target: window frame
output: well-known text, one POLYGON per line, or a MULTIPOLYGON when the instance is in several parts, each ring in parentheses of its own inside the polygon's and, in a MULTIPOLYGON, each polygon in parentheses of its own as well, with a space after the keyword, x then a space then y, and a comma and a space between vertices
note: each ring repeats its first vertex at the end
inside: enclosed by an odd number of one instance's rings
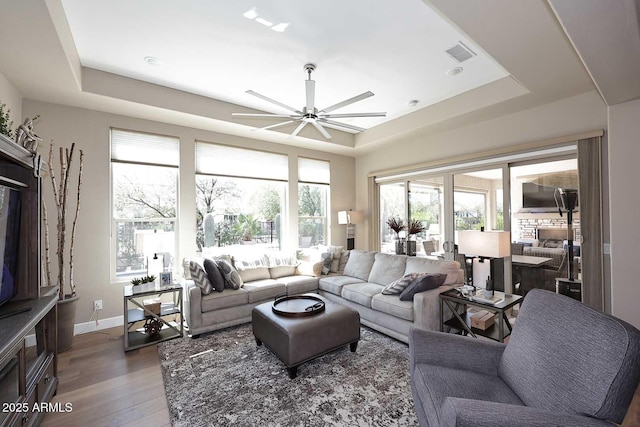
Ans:
POLYGON ((117 257, 116 250, 118 246, 117 237, 117 222, 153 222, 160 223, 173 222, 174 235, 173 248, 173 260, 172 273, 176 274, 178 268, 179 250, 179 211, 180 187, 179 183, 180 179, 180 141, 179 137, 148 132, 126 129, 112 127, 109 131, 109 202, 110 210, 109 215, 110 229, 109 274, 111 283, 125 283, 137 275, 144 274, 148 274, 148 264, 144 273, 127 275, 118 275, 117 270, 117 257), (119 164, 149 166, 158 167, 176 170, 175 177, 176 181, 175 186, 176 190, 175 199, 175 216, 170 218, 166 217, 152 218, 147 217, 131 218, 124 218, 116 217, 115 211, 114 164, 119 164), (175 154, 178 160, 173 159, 165 164, 154 162, 144 162, 138 161, 114 159, 113 154, 113 145, 114 131, 153 137, 155 136, 175 142, 175 154))

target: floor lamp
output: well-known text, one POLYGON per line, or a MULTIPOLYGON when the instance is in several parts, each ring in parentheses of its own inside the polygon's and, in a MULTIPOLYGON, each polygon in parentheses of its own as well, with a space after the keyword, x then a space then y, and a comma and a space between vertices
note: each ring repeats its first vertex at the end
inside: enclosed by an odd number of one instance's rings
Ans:
POLYGON ((576 189, 557 188, 554 194, 560 215, 561 217, 563 208, 567 214, 567 252, 568 278, 556 278, 556 292, 581 301, 581 282, 575 278, 573 264, 574 254, 573 231, 572 227, 573 219, 573 213, 577 205, 578 197, 578 193, 576 189))
POLYGON ((555 187, 554 196, 558 211, 562 218, 563 210, 567 212, 567 252, 568 278, 556 278, 556 292, 581 301, 581 282, 575 278, 573 261, 574 255, 573 230, 572 226, 573 220, 573 214, 578 204, 578 178, 577 171, 567 171, 543 175, 531 182, 538 184, 555 187))
POLYGON ((359 223, 363 222, 364 217, 363 212, 350 210, 348 211, 338 211, 338 224, 343 225, 347 225, 347 250, 354 249, 355 245, 355 225, 359 223))

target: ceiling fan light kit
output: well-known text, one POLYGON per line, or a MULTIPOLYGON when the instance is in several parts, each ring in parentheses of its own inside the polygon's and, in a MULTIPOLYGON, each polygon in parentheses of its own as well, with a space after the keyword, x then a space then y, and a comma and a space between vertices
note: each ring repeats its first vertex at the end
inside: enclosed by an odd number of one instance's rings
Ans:
POLYGON ((255 118, 287 118, 291 120, 263 127, 257 128, 257 130, 267 130, 297 122, 299 123, 295 130, 290 134, 288 138, 294 138, 307 124, 311 124, 324 138, 331 139, 331 136, 325 127, 341 130, 347 129, 353 131, 360 132, 365 130, 364 128, 336 121, 331 119, 350 118, 375 117, 386 117, 386 112, 359 113, 329 114, 333 111, 373 96, 372 92, 368 91, 361 94, 338 103, 319 110, 315 106, 315 81, 311 79, 311 74, 317 67, 313 64, 309 63, 304 65, 303 69, 307 73, 308 77, 305 83, 305 97, 306 103, 302 110, 299 110, 251 90, 245 92, 284 109, 294 114, 279 114, 263 113, 259 114, 245 113, 231 113, 235 116, 241 116, 255 118))

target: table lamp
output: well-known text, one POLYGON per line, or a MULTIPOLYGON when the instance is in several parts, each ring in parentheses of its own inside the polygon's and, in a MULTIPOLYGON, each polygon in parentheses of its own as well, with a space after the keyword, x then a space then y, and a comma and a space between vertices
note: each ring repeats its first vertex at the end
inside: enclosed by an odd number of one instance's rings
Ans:
POLYGON ((510 232, 506 231, 488 231, 462 230, 458 232, 458 244, 459 252, 468 255, 474 255, 480 257, 482 263, 485 259, 490 259, 490 275, 487 280, 486 287, 486 291, 492 295, 494 290, 495 270, 495 266, 496 260, 505 257, 510 256, 510 232))
POLYGON ((347 250, 354 249, 355 245, 355 224, 362 223, 364 219, 364 215, 362 211, 356 211, 351 210, 347 211, 338 211, 338 224, 343 225, 347 225, 347 250))

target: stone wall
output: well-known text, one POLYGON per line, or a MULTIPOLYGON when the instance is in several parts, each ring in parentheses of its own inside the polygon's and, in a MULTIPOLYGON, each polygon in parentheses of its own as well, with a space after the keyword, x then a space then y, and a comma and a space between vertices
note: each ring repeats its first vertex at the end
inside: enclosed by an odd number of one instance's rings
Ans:
MULTIPOLYGON (((566 230, 567 226, 566 215, 561 218, 556 216, 556 218, 535 218, 531 217, 527 218, 517 218, 515 224, 514 240, 521 239, 537 239, 538 237, 537 229, 551 229, 566 230)), ((574 231, 574 241, 580 241, 580 219, 575 217, 572 224, 574 231)))

